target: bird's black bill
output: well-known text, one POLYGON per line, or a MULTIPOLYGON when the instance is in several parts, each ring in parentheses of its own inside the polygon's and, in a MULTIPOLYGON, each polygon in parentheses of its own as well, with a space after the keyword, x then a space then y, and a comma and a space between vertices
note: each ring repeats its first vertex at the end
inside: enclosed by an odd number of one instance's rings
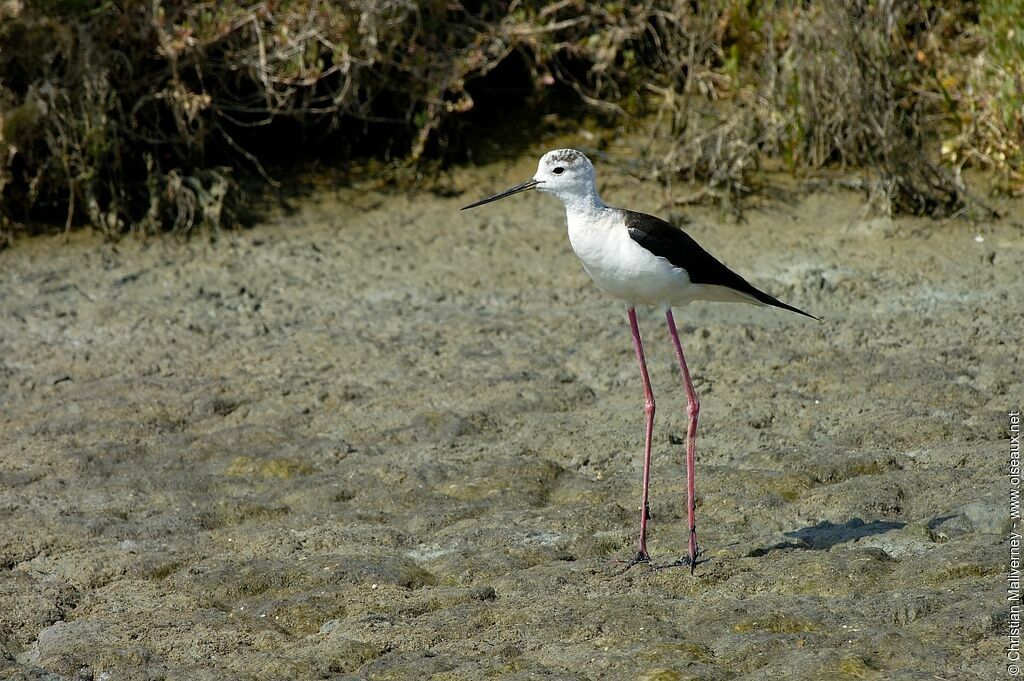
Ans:
POLYGON ((464 210, 469 209, 501 199, 512 195, 518 193, 532 189, 541 183, 533 178, 527 181, 500 193, 463 207, 459 210, 464 210))

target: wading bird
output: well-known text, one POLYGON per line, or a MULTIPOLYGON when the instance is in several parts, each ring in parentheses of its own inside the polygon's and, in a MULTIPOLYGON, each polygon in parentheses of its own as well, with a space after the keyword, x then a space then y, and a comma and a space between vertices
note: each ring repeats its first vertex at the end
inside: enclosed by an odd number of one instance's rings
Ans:
POLYGON ((688 421, 686 461, 687 477, 688 554, 674 564, 690 566, 691 574, 697 565, 698 555, 695 513, 695 448, 699 407, 671 309, 698 300, 752 303, 756 305, 777 307, 815 319, 812 315, 780 301, 756 288, 716 259, 679 228, 657 217, 629 210, 607 206, 598 195, 594 166, 582 152, 574 149, 557 149, 544 154, 533 178, 503 192, 466 206, 465 210, 533 189, 556 196, 565 206, 570 244, 586 271, 599 287, 625 303, 645 394, 645 439, 639 546, 628 566, 651 561, 645 540, 649 515, 648 496, 655 402, 650 382, 635 310, 636 305, 657 305, 664 310, 686 392, 688 421))

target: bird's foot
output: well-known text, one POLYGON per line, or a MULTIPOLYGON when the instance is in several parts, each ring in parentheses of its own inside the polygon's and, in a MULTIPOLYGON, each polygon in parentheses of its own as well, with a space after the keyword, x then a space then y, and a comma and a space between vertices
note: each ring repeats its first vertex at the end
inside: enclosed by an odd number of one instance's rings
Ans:
POLYGON ((679 567, 690 567, 691 576, 695 572, 696 566, 710 561, 710 558, 701 558, 704 552, 703 550, 698 550, 694 556, 687 555, 671 563, 660 565, 652 566, 652 571, 659 571, 665 569, 679 567))
POLYGON ((634 565, 641 563, 650 563, 651 559, 649 554, 646 549, 640 549, 629 562, 629 566, 631 567, 634 565))
POLYGON ((694 573, 701 552, 697 543, 696 525, 691 524, 687 559, 689 563, 691 575, 694 573))
POLYGON ((641 564, 651 564, 651 559, 649 554, 645 549, 641 549, 628 561, 627 561, 622 569, 616 573, 616 576, 624 574, 626 572, 636 565, 641 564))
POLYGON ((643 550, 639 550, 629 561, 625 563, 624 567, 616 573, 616 576, 624 574, 634 566, 640 564, 646 564, 650 566, 650 572, 660 571, 666 569, 680 567, 689 567, 691 575, 695 573, 695 570, 698 565, 711 561, 711 558, 702 558, 705 551, 698 549, 695 555, 691 556, 690 555, 684 556, 674 562, 658 565, 653 564, 649 554, 643 550))

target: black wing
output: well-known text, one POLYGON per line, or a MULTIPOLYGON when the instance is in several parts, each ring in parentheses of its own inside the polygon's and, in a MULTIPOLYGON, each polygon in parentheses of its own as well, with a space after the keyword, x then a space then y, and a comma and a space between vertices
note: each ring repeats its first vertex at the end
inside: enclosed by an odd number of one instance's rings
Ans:
POLYGON ((797 308, 784 303, 756 288, 709 253, 685 232, 660 218, 632 211, 624 211, 628 233, 634 241, 655 255, 666 259, 673 265, 686 271, 692 283, 723 286, 747 295, 764 304, 791 311, 814 319, 818 318, 797 308))

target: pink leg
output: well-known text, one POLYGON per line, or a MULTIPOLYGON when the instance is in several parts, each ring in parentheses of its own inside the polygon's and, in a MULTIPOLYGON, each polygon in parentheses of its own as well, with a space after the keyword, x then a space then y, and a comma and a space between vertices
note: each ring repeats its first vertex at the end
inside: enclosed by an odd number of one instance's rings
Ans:
POLYGON ((644 410, 646 421, 646 431, 643 476, 639 547, 638 552, 631 562, 631 565, 640 562, 649 562, 650 558, 646 544, 646 532, 649 513, 648 498, 653 429, 655 410, 655 402, 646 364, 642 342, 639 331, 635 309, 630 307, 628 313, 635 351, 640 368, 643 381, 645 401, 644 410))
POLYGON ((688 421, 686 462, 687 474, 687 502, 689 535, 688 552, 688 558, 692 574, 697 562, 698 547, 697 546, 695 516, 695 445, 697 424, 700 406, 686 363, 671 308, 666 308, 666 317, 677 357, 687 396, 687 407, 688 421))

